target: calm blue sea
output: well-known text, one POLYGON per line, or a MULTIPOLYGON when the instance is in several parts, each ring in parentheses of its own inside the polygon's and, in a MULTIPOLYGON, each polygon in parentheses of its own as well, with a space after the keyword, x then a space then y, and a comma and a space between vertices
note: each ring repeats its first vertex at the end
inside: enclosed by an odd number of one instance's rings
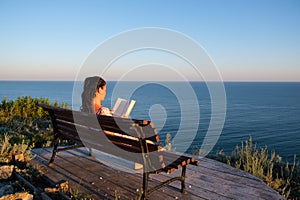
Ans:
MULTIPOLYGON (((225 87, 227 104, 225 123, 219 139, 211 153, 215 153, 218 150, 222 150, 227 153, 231 152, 237 144, 239 145, 251 136, 258 147, 263 147, 267 146, 270 151, 273 150, 283 158, 283 160, 293 161, 294 154, 300 155, 300 82, 224 82, 225 87)), ((186 97, 185 102, 189 102, 190 97, 183 88, 181 89, 182 83, 176 81, 171 83, 173 89, 164 85, 152 83, 144 83, 139 87, 134 89, 131 93, 131 98, 136 100, 136 104, 130 117, 148 119, 154 121, 161 137, 164 138, 165 134, 170 133, 175 139, 179 129, 185 138, 176 141, 173 146, 180 150, 182 145, 186 145, 184 139, 192 135, 191 131, 189 127, 196 125, 198 128, 194 139, 188 150, 191 151, 201 145, 206 134, 212 117, 211 108, 211 98, 205 83, 201 82, 192 82, 190 83, 197 98, 197 103, 200 109, 199 113, 192 110, 188 113, 188 121, 182 120, 182 116, 187 117, 181 111, 182 106, 189 106, 188 104, 182 105, 181 97, 186 97), (199 122, 195 121, 199 117, 199 122)), ((0 81, 0 100, 5 96, 9 99, 13 100, 20 96, 42 97, 47 98, 51 101, 65 102, 72 106, 73 82, 64 81, 48 82, 44 81, 40 82, 30 81, 0 81)), ((124 90, 117 94, 113 93, 115 88, 116 82, 108 82, 106 99, 102 104, 110 108, 114 101, 113 96, 123 97, 124 90)), ((134 82, 123 82, 122 84, 129 87, 137 84, 134 82)), ((78 109, 80 105, 73 105, 74 109, 78 109)), ((196 103, 191 100, 191 104, 196 103)))

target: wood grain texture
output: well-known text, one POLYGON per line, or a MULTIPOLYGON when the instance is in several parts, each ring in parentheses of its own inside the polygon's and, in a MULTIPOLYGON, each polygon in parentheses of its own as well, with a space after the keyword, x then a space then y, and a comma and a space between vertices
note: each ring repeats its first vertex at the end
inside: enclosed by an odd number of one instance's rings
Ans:
MULTIPOLYGON (((51 156, 52 149, 45 148, 43 149, 33 149, 32 154, 36 155, 30 164, 39 169, 50 179, 55 182, 63 180, 68 180, 71 186, 75 187, 84 193, 89 194, 95 199, 115 199, 115 190, 121 199, 137 199, 142 182, 142 172, 127 168, 126 172, 122 170, 117 170, 109 165, 105 165, 96 158, 88 156, 88 151, 83 148, 61 152, 57 154, 55 165, 51 167, 47 165, 48 161, 51 156)), ((186 177, 187 194, 180 194, 180 182, 174 182, 150 194, 148 199, 162 199, 166 200, 171 199, 269 199, 284 199, 259 179, 247 173, 224 164, 207 158, 197 158, 200 162, 199 166, 188 165, 186 177)), ((161 182, 166 180, 172 176, 178 176, 181 171, 177 170, 170 174, 162 173, 150 176, 149 186, 152 187, 161 182)))

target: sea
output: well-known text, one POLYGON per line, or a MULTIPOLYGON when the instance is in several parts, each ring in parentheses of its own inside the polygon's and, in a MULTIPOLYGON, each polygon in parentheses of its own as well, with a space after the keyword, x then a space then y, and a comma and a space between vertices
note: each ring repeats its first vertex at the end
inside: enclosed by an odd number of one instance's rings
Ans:
MULTIPOLYGON (((300 82, 226 82, 217 84, 224 86, 224 92, 218 95, 213 87, 209 87, 210 84, 203 82, 124 82, 107 81, 107 96, 102 103, 105 107, 112 108, 116 98, 134 99, 136 103, 130 115, 131 118, 140 119, 145 119, 153 121, 160 137, 162 146, 167 133, 171 135, 171 142, 173 150, 191 153, 199 152, 212 155, 221 151, 228 155, 234 150, 237 145, 241 146, 243 141, 251 139, 258 149, 267 147, 269 152, 275 151, 275 153, 282 157, 282 161, 294 162, 294 155, 300 156, 300 82)), ((19 97, 30 96, 34 98, 48 98, 51 102, 68 103, 69 107, 75 110, 80 110, 80 98, 82 83, 70 81, 0 81, 0 99, 6 98, 13 101, 19 97)))

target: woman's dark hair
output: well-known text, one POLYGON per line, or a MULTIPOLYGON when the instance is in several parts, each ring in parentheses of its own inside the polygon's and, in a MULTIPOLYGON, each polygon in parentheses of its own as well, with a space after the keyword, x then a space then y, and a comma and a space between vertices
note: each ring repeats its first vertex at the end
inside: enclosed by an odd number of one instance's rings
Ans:
POLYGON ((99 90, 99 88, 103 88, 106 84, 105 80, 100 77, 96 76, 92 77, 85 78, 83 90, 81 97, 82 97, 82 102, 81 111, 83 112, 94 113, 93 103, 92 101, 95 96, 97 90, 99 90))

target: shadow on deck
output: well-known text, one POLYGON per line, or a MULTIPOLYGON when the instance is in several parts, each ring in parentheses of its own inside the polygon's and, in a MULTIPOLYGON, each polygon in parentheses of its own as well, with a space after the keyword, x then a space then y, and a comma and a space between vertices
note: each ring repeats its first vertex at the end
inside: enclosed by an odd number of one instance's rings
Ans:
MULTIPOLYGON (((55 182, 63 180, 68 180, 71 187, 74 187, 85 194, 89 194, 95 199, 115 199, 115 191, 120 199, 138 199, 139 191, 142 186, 142 172, 129 169, 125 172, 121 170, 114 169, 106 163, 104 164, 97 159, 89 156, 85 148, 77 149, 57 153, 53 166, 46 165, 50 159, 52 148, 44 148, 32 150, 32 154, 36 155, 30 164, 41 171, 51 180, 55 182)), ((200 162, 200 166, 197 167, 188 165, 186 177, 187 194, 180 194, 180 182, 175 182, 154 192, 149 195, 148 199, 162 199, 166 200, 171 199, 238 199, 284 199, 259 179, 249 174, 219 162, 205 158, 197 158, 200 162)), ((166 180, 168 177, 178 175, 182 170, 177 170, 170 175, 162 173, 150 176, 149 184, 150 188, 159 182, 166 180)), ((130 163, 125 164, 130 165, 130 163)))

